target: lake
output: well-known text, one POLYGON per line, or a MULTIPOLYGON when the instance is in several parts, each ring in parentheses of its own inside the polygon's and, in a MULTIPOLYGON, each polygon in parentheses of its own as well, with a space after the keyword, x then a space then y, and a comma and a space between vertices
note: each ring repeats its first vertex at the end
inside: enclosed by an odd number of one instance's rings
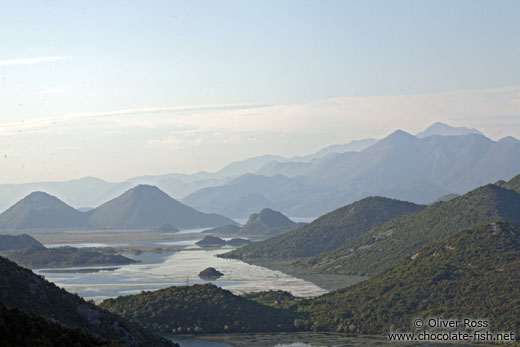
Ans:
MULTIPOLYGON (((239 260, 216 258, 217 254, 228 252, 230 248, 205 250, 194 244, 203 237, 200 233, 206 229, 191 229, 176 233, 159 235, 151 233, 130 231, 126 233, 116 232, 102 232, 103 237, 80 237, 72 232, 66 234, 63 243, 54 243, 60 239, 59 235, 52 236, 51 241, 44 244, 48 247, 57 247, 67 245, 77 247, 122 247, 121 249, 143 248, 149 250, 137 255, 129 252, 123 254, 141 262, 136 264, 112 266, 79 267, 60 269, 42 269, 34 271, 70 292, 76 293, 86 299, 91 299, 98 302, 108 298, 139 293, 144 290, 157 290, 171 286, 199 284, 211 282, 236 294, 247 292, 271 290, 282 290, 290 292, 295 296, 306 297, 318 296, 328 291, 313 283, 279 271, 260 266, 247 264, 239 260), (198 273, 210 265, 225 274, 217 280, 206 281, 199 278, 198 273), (167 249, 172 246, 180 248, 176 250, 167 249), (166 246, 161 252, 156 249, 166 246)), ((392 345, 385 338, 362 337, 353 337, 340 334, 303 332, 301 333, 251 334, 223 334, 196 337, 184 336, 167 337, 185 347, 243 347, 247 346, 266 347, 294 347, 392 345)), ((353 277, 352 284, 361 279, 353 277)))
MULTIPOLYGON (((305 297, 321 295, 327 291, 308 281, 259 266, 247 264, 238 260, 217 258, 215 255, 229 251, 229 249, 207 250, 196 247, 174 252, 167 252, 159 253, 145 252, 139 255, 125 254, 127 256, 142 262, 140 263, 120 266, 96 267, 80 267, 61 269, 58 273, 52 269, 42 269, 34 271, 70 292, 78 294, 86 299, 92 299, 97 302, 105 299, 122 295, 137 294, 144 290, 155 290, 171 286, 191 284, 211 283, 236 293, 270 290, 283 290, 291 292, 293 295, 305 297), (216 280, 206 281, 199 278, 197 273, 210 266, 215 267, 225 275, 216 280), (97 272, 84 272, 89 269, 97 272)), ((173 243, 177 241, 159 241, 159 243, 173 243)))

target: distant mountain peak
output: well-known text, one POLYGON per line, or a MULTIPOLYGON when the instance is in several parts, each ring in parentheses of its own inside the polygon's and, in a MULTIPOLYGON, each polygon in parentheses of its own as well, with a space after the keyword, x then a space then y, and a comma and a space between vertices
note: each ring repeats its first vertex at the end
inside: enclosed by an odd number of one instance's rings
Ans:
POLYGON ((136 199, 161 197, 164 199, 170 199, 177 201, 166 194, 166 193, 156 186, 144 184, 139 184, 125 192, 123 195, 136 199))
POLYGON ((130 189, 129 192, 163 192, 157 187, 152 185, 144 184, 140 184, 138 185, 137 185, 133 188, 130 189))
POLYGON ((290 225, 294 224, 294 222, 281 213, 277 211, 273 210, 269 208, 264 208, 258 213, 253 214, 249 217, 248 224, 260 222, 270 227, 278 227, 290 225))
POLYGON ((413 135, 407 132, 400 129, 397 129, 388 136, 389 137, 414 137, 413 135))
POLYGON ((0 228, 13 229, 40 229, 70 227, 82 227, 85 223, 84 215, 56 197, 41 191, 35 191, 22 199, 1 214, 0 215, 0 228))
POLYGON ((436 122, 423 131, 416 134, 415 136, 419 138, 423 138, 434 135, 449 136, 458 136, 472 134, 476 134, 484 136, 484 134, 478 130, 474 128, 460 127, 453 127, 444 123, 436 122))
POLYGON ((100 227, 119 228, 125 228, 156 227, 166 224, 171 224, 178 228, 193 227, 220 226, 228 224, 233 224, 235 222, 225 217, 214 214, 205 214, 179 202, 167 194, 157 187, 151 185, 141 184, 132 188, 121 195, 103 204, 90 212, 89 223, 94 226, 100 227))
POLYGON ((385 138, 371 147, 379 146, 377 145, 380 144, 380 146, 385 146, 385 144, 387 144, 400 143, 404 141, 417 140, 417 138, 413 135, 405 131, 399 129, 395 131, 390 134, 385 138))
POLYGON ((159 190, 156 186, 145 184, 139 184, 130 190, 138 191, 155 190, 159 190))
POLYGON ((520 140, 512 136, 506 136, 498 141, 498 142, 507 143, 520 143, 520 140))
POLYGON ((45 192, 41 191, 35 191, 26 196, 23 200, 24 201, 36 202, 45 201, 57 200, 57 198, 45 192))

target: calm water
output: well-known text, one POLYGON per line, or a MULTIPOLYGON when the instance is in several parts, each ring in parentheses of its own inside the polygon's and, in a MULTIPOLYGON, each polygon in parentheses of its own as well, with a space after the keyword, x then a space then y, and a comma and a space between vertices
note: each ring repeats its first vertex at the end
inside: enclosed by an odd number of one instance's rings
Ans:
MULTIPOLYGON (((350 347, 373 346, 397 346, 401 345, 410 346, 441 346, 438 344, 416 343, 398 344, 392 343, 383 337, 370 337, 362 336, 358 337, 348 336, 342 334, 328 333, 300 332, 302 333, 279 333, 271 334, 267 333, 253 334, 221 334, 196 338, 191 338, 175 337, 170 339, 178 343, 183 347, 193 347, 197 346, 204 347, 227 347, 231 346, 238 347, 323 347, 333 346, 350 347)), ((455 346, 462 347, 470 345, 460 345, 440 344, 443 346, 455 346)))
MULTIPOLYGON (((133 254, 124 254, 142 263, 121 266, 91 267, 81 267, 62 269, 67 272, 52 272, 52 269, 35 271, 60 286, 87 299, 98 301, 108 298, 139 293, 144 290, 155 290, 171 286, 204 283, 209 283, 198 278, 198 273, 207 267, 212 266, 225 274, 220 279, 210 282, 236 293, 281 289, 290 292, 294 295, 305 297, 321 295, 325 290, 310 282, 273 270, 258 266, 247 264, 237 260, 217 258, 215 255, 229 251, 229 249, 205 250, 193 245, 201 238, 200 233, 203 229, 196 229, 182 232, 190 239, 151 241, 138 241, 114 244, 98 243, 73 243, 68 245, 77 247, 140 246, 149 246, 174 245, 187 247, 180 251, 159 253, 145 252, 137 256, 133 254), (77 272, 95 268, 96 272, 77 272)), ((264 347, 295 347, 391 345, 386 339, 359 337, 348 337, 340 334, 320 333, 278 333, 274 334, 235 334, 197 337, 169 337, 183 347, 243 347, 247 346, 264 347)), ((48 248, 66 245, 64 244, 47 244, 48 248)))
MULTIPOLYGON (((143 262, 136 264, 125 265, 115 269, 105 270, 89 273, 61 273, 49 272, 44 269, 36 271, 51 281, 71 292, 76 293, 85 298, 97 301, 122 295, 136 294, 144 290, 155 290, 171 286, 191 284, 208 283, 198 277, 198 273, 209 266, 214 267, 225 274, 221 278, 210 282, 236 293, 279 289, 289 291, 295 295, 304 297, 320 295, 327 291, 310 282, 287 275, 281 272, 267 269, 263 267, 247 264, 237 260, 216 258, 216 254, 227 252, 229 249, 209 250, 194 248, 172 253, 155 254, 146 252, 138 256, 132 255, 126 255, 143 262)), ((103 269, 103 267, 68 268, 74 270, 93 268, 103 269)))

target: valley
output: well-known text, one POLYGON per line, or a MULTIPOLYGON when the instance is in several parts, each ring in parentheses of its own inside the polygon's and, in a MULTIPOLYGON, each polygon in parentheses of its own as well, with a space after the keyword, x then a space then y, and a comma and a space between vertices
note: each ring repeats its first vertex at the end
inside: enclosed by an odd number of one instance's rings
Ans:
POLYGON ((0 347, 329 347, 394 346, 435 347, 520 347, 520 45, 520 0, 333 0, 243 1, 173 0, 15 1, 0 1, 0 245, 0 347))
MULTIPOLYGON (((45 299, 34 312, 6 281, 0 289, 0 303, 22 311, 4 311, 13 315, 36 314, 34 325, 44 327, 38 315, 54 320, 62 314, 70 315, 68 326, 76 326, 101 310, 144 329, 139 339, 155 339, 158 335, 183 346, 239 346, 244 345, 271 346, 275 343, 362 345, 391 343, 385 333, 408 330, 412 318, 442 314, 450 316, 485 317, 494 327, 513 332, 520 328, 518 261, 520 257, 520 174, 456 194, 442 195, 427 205, 383 196, 368 196, 316 217, 291 218, 269 207, 262 207, 248 217, 232 219, 218 214, 202 212, 176 200, 155 186, 138 185, 94 209, 76 209, 44 191, 31 193, 0 214, 0 254, 33 271, 20 278, 14 264, 5 263, 6 270, 24 293, 32 293, 35 276, 49 292, 43 296, 55 300, 56 286, 66 295, 77 294, 79 300, 87 300, 90 309, 76 309, 75 313, 56 312, 45 299)), ((374 151, 385 143, 426 141, 422 138, 397 132, 364 150, 374 151)), ((75 335, 66 330, 55 331, 69 339, 92 339, 91 335, 75 335)), ((246 173, 261 186, 270 180, 246 173)), ((113 332, 91 328, 106 337, 112 336, 113 332)), ((289 190, 298 189, 283 178, 289 190)), ((223 199, 219 188, 211 193, 223 199)), ((472 133, 454 137, 483 135, 472 133)), ((106 340, 90 340, 102 345, 106 340)))

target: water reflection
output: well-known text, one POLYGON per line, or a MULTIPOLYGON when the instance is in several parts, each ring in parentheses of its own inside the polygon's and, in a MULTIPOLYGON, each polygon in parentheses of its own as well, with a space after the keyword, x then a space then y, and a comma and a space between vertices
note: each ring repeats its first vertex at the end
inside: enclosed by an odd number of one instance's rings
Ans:
POLYGON ((58 285, 87 299, 93 299, 97 301, 107 298, 138 293, 144 290, 155 290, 172 286, 206 283, 210 282, 236 293, 269 290, 286 290, 297 296, 314 296, 324 294, 325 290, 310 282, 259 266, 247 264, 238 260, 217 258, 215 254, 224 253, 228 250, 206 250, 197 248, 183 250, 178 252, 157 254, 147 252, 137 255, 124 254, 142 262, 137 264, 124 265, 116 269, 105 270, 101 267, 85 267, 72 269, 96 269, 96 271, 84 272, 62 272, 58 273, 43 269, 37 272, 58 285), (198 277, 198 273, 209 266, 214 267, 225 274, 220 279, 205 282, 198 277))

